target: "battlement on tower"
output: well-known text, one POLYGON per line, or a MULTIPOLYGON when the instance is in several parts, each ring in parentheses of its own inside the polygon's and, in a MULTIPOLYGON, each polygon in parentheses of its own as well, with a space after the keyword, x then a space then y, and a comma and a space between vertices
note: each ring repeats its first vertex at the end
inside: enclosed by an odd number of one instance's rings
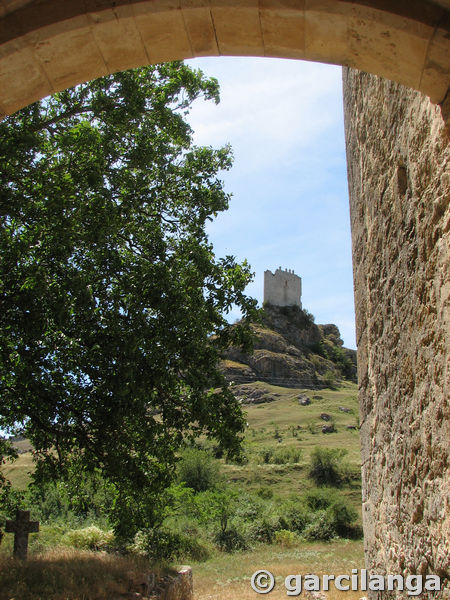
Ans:
POLYGON ((294 305, 302 307, 301 300, 301 278, 295 274, 293 270, 288 269, 282 270, 280 266, 273 274, 269 269, 264 272, 264 303, 268 303, 277 306, 290 306, 294 305))

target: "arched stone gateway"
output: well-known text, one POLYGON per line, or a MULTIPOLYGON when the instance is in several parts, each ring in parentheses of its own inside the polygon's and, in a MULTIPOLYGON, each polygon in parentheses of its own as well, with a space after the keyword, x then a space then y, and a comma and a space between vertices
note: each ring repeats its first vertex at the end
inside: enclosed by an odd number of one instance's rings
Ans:
POLYGON ((10 113, 53 92, 104 74, 153 62, 207 55, 240 55, 273 56, 331 62, 364 70, 419 90, 415 92, 381 78, 349 70, 344 72, 344 87, 357 329, 363 471, 363 516, 368 567, 380 573, 436 573, 442 577, 450 576, 448 450, 450 437, 448 413, 450 322, 449 198, 450 194, 449 145, 439 103, 449 115, 450 51, 450 0, 107 0, 0 0, 0 117, 10 113))
POLYGON ((67 87, 113 72, 150 63, 198 56, 227 55, 267 56, 303 59, 345 65, 380 75, 423 92, 436 103, 443 102, 450 84, 449 60, 450 0, 108 0, 0 0, 0 113, 9 114, 38 99, 67 87))

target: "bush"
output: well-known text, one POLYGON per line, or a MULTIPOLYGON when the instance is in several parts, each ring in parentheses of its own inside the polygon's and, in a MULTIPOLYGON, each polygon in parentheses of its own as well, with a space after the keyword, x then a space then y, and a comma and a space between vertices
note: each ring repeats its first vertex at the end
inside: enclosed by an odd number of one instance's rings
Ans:
MULTIPOLYGON (((23 491, 14 489, 11 487, 4 489, 0 497, 0 524, 2 524, 5 519, 14 519, 16 511, 19 509, 27 509, 27 500, 23 491)), ((33 510, 32 516, 34 517, 35 513, 33 510)))
POLYGON ((74 529, 70 530, 63 536, 62 541, 65 545, 71 546, 75 548, 89 550, 100 550, 105 549, 109 546, 114 543, 114 534, 112 530, 108 531, 104 531, 96 526, 91 526, 81 529, 74 529))
POLYGON ((275 532, 275 542, 283 547, 290 548, 294 546, 298 543, 298 536, 292 531, 283 529, 275 532))
POLYGON ((173 561, 185 559, 190 559, 199 561, 203 561, 209 559, 210 553, 208 547, 196 537, 192 535, 186 535, 168 530, 163 528, 156 528, 139 531, 134 538, 134 542, 130 548, 131 551, 148 557, 154 561, 173 561))
POLYGON ((42 523, 58 520, 70 522, 71 512, 70 500, 66 488, 62 482, 49 482, 41 485, 40 489, 34 488, 30 491, 30 499, 37 517, 42 523))
POLYGON ((259 487, 256 492, 257 496, 263 499, 268 500, 273 498, 273 490, 269 487, 259 487))
POLYGON ((308 513, 309 521, 304 528, 303 535, 307 540, 319 540, 326 541, 338 536, 355 538, 360 535, 360 528, 352 524, 357 518, 357 512, 343 499, 337 496, 335 492, 328 490, 315 490, 305 494, 305 500, 308 507, 312 512, 308 513))
POLYGON ((230 526, 227 530, 221 530, 215 534, 214 539, 215 543, 219 549, 226 552, 231 553, 235 551, 244 550, 248 549, 248 545, 245 538, 234 526, 230 526))
POLYGON ((332 523, 329 518, 327 511, 322 510, 315 512, 312 520, 305 529, 303 535, 306 540, 311 541, 328 541, 336 536, 336 531, 332 523))
POLYGON ((205 451, 194 448, 191 448, 184 451, 181 459, 178 465, 178 480, 185 483, 187 487, 191 488, 197 492, 202 492, 214 488, 219 480, 219 471, 218 464, 212 456, 205 451))
POLYGON ((57 521, 68 523, 74 528, 86 522, 102 520, 110 509, 114 501, 116 493, 114 486, 103 479, 99 473, 87 473, 81 470, 76 462, 74 464, 70 465, 70 469, 65 478, 55 481, 35 480, 27 492, 27 499, 33 510, 33 514, 43 523, 53 523, 57 521))
POLYGON ((271 463, 272 458, 275 451, 271 448, 265 448, 261 450, 260 450, 258 455, 259 459, 259 464, 267 464, 271 463))
POLYGON ((322 377, 322 380, 325 386, 332 389, 336 389, 338 386, 336 376, 334 372, 330 370, 327 370, 322 377))
POLYGON ((276 464, 278 465, 290 463, 298 463, 302 455, 302 451, 300 448, 288 447, 274 449, 272 448, 265 448, 260 451, 258 456, 259 460, 259 464, 276 464))
POLYGON ((325 510, 332 504, 338 500, 335 490, 327 488, 323 489, 314 489, 307 492, 302 496, 306 505, 311 511, 315 512, 319 510, 325 510))
POLYGON ((287 529, 301 534, 311 520, 311 515, 307 508, 302 504, 295 504, 297 505, 290 506, 283 514, 280 518, 280 524, 283 529, 287 529))
POLYGON ((273 464, 277 464, 298 463, 301 457, 302 453, 301 449, 292 447, 278 448, 274 453, 272 459, 273 464))
POLYGON ((327 485, 338 486, 344 481, 346 468, 341 463, 342 458, 347 454, 347 450, 341 449, 325 448, 315 447, 311 454, 310 467, 308 475, 319 486, 327 485))
POLYGON ((272 520, 265 518, 260 521, 255 521, 252 525, 249 531, 249 537, 252 541, 264 543, 269 544, 273 543, 275 538, 275 534, 280 528, 279 522, 272 519, 272 520))
POLYGON ((331 504, 327 510, 327 516, 329 521, 333 526, 337 534, 342 537, 354 537, 355 530, 352 524, 357 518, 357 512, 342 499, 337 499, 331 504))
POLYGON ((307 427, 310 433, 313 435, 317 434, 317 430, 313 423, 308 423, 307 427))
POLYGON ((244 493, 241 493, 237 499, 231 513, 230 518, 238 519, 243 521, 252 522, 261 514, 264 504, 258 497, 244 493))

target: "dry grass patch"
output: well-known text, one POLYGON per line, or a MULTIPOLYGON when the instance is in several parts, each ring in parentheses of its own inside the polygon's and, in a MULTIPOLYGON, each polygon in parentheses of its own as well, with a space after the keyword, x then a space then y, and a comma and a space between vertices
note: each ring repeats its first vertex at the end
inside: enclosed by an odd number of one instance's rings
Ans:
POLYGON ((111 600, 119 594, 130 591, 133 581, 139 580, 143 575, 155 571, 149 561, 140 557, 126 557, 109 554, 62 548, 57 548, 44 554, 31 556, 25 563, 0 555, 0 600, 111 600))
MULTIPOLYGON (((325 575, 351 574, 351 568, 364 569, 363 541, 337 541, 329 543, 300 543, 297 547, 287 549, 274 546, 266 546, 252 552, 238 553, 231 555, 218 555, 207 562, 193 566, 195 600, 255 600, 262 597, 252 590, 250 583, 251 576, 257 569, 266 569, 273 573, 276 583, 274 590, 266 596, 271 600, 279 600, 287 598, 284 580, 287 575, 313 573, 320 576, 325 575)), ((327 600, 359 600, 364 593, 349 591, 345 592, 334 590, 332 583, 327 596, 327 600)))
POLYGON ((31 480, 30 474, 34 471, 35 467, 32 454, 31 452, 25 452, 12 462, 7 462, 0 470, 11 482, 14 488, 20 490, 25 490, 30 482, 31 480))

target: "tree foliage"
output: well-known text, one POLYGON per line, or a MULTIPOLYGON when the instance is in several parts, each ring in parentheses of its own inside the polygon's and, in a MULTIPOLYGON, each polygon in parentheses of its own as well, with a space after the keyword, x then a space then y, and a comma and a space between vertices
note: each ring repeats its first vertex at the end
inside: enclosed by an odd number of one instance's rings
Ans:
POLYGON ((34 445, 37 464, 36 478, 62 477, 65 471, 100 471, 117 490, 113 512, 116 528, 133 531, 151 521, 158 492, 170 482, 176 452, 184 437, 203 435, 214 437, 231 453, 237 452, 244 420, 216 365, 223 349, 231 343, 246 344, 250 334, 246 321, 231 329, 223 315, 236 303, 248 320, 256 304, 243 293, 251 275, 248 263, 237 264, 232 256, 217 260, 204 230, 208 220, 227 208, 229 198, 217 173, 232 166, 231 148, 194 147, 186 116, 193 101, 201 97, 218 102, 218 83, 180 63, 169 63, 116 74, 64 91, 26 108, 0 122, 0 429, 24 433, 34 445))

